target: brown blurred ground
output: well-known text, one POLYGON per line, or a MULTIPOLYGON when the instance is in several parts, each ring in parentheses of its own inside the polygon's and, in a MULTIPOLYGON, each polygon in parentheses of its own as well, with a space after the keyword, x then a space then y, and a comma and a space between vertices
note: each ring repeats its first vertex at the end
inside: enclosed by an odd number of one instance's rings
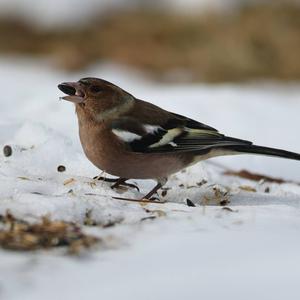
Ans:
POLYGON ((0 20, 0 54, 20 54, 44 56, 51 57, 58 67, 69 70, 76 70, 84 68, 96 61, 111 61, 135 67, 144 70, 157 79, 179 81, 186 80, 212 82, 226 82, 262 79, 300 80, 300 7, 292 4, 279 4, 277 5, 260 5, 245 7, 240 10, 230 14, 211 14, 204 16, 173 15, 156 11, 146 11, 122 12, 97 18, 82 28, 46 30, 35 28, 15 20, 0 20))

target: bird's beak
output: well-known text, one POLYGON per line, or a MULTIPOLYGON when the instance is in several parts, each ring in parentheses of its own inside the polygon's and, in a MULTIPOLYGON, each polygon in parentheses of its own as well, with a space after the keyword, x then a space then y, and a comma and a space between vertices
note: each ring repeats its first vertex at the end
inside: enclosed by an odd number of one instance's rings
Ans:
POLYGON ((66 100, 72 102, 76 104, 83 103, 84 101, 85 94, 81 85, 77 82, 65 82, 58 85, 59 90, 60 90, 69 96, 60 97, 60 99, 66 100))

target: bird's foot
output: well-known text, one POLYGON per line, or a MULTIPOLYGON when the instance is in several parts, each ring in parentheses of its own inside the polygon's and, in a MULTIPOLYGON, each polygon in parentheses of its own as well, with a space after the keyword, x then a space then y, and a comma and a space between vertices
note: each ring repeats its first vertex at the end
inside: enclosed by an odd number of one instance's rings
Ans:
POLYGON ((161 201, 157 198, 152 196, 159 190, 157 189, 161 188, 161 183, 158 183, 147 195, 140 199, 132 199, 128 198, 114 197, 112 198, 119 200, 135 202, 144 203, 150 203, 161 204, 166 203, 165 201, 161 201))
MULTIPOLYGON (((150 199, 148 200, 155 201, 159 202, 160 201, 159 197, 153 197, 149 198, 150 199)), ((148 199, 148 198, 142 198, 144 199, 148 199)))
POLYGON ((114 184, 111 187, 111 189, 114 189, 122 186, 127 187, 134 188, 138 191, 140 191, 137 185, 129 183, 127 183, 125 182, 129 179, 123 178, 108 178, 100 176, 97 176, 92 179, 97 180, 99 180, 112 183, 114 184))
POLYGON ((120 179, 118 178, 108 178, 101 176, 96 176, 92 179, 106 182, 115 183, 120 179))
POLYGON ((134 184, 128 183, 126 183, 126 179, 120 178, 119 180, 114 183, 111 187, 111 189, 113 189, 117 188, 121 186, 121 187, 123 186, 127 187, 134 188, 139 192, 140 191, 138 186, 134 184))

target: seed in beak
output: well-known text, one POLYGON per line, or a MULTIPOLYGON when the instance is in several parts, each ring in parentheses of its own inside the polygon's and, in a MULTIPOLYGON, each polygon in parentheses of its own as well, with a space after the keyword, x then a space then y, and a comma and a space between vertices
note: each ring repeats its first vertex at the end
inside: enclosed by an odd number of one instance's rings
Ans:
POLYGON ((73 87, 67 84, 59 84, 58 87, 62 92, 68 95, 75 95, 76 93, 76 89, 73 87))
POLYGON ((80 84, 72 82, 65 82, 58 85, 58 88, 68 96, 61 97, 60 99, 66 100, 74 103, 77 104, 83 103, 84 101, 85 94, 84 93, 81 89, 80 84))

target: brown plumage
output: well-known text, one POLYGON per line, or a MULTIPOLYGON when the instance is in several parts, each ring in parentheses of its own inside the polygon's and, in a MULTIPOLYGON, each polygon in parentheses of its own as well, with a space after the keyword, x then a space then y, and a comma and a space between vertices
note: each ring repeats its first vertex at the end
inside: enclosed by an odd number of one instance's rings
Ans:
POLYGON ((300 160, 299 154, 281 150, 253 145, 251 142, 225 136, 221 134, 215 129, 199 122, 177 114, 172 113, 150 103, 140 100, 113 84, 104 80, 95 78, 83 78, 77 82, 60 84, 58 88, 69 96, 61 98, 75 103, 79 124, 80 139, 87 158, 100 169, 121 178, 113 185, 125 184, 125 181, 131 178, 140 179, 155 179, 159 184, 143 198, 149 199, 166 181, 168 176, 202 160, 217 156, 244 153, 254 153, 300 160))

